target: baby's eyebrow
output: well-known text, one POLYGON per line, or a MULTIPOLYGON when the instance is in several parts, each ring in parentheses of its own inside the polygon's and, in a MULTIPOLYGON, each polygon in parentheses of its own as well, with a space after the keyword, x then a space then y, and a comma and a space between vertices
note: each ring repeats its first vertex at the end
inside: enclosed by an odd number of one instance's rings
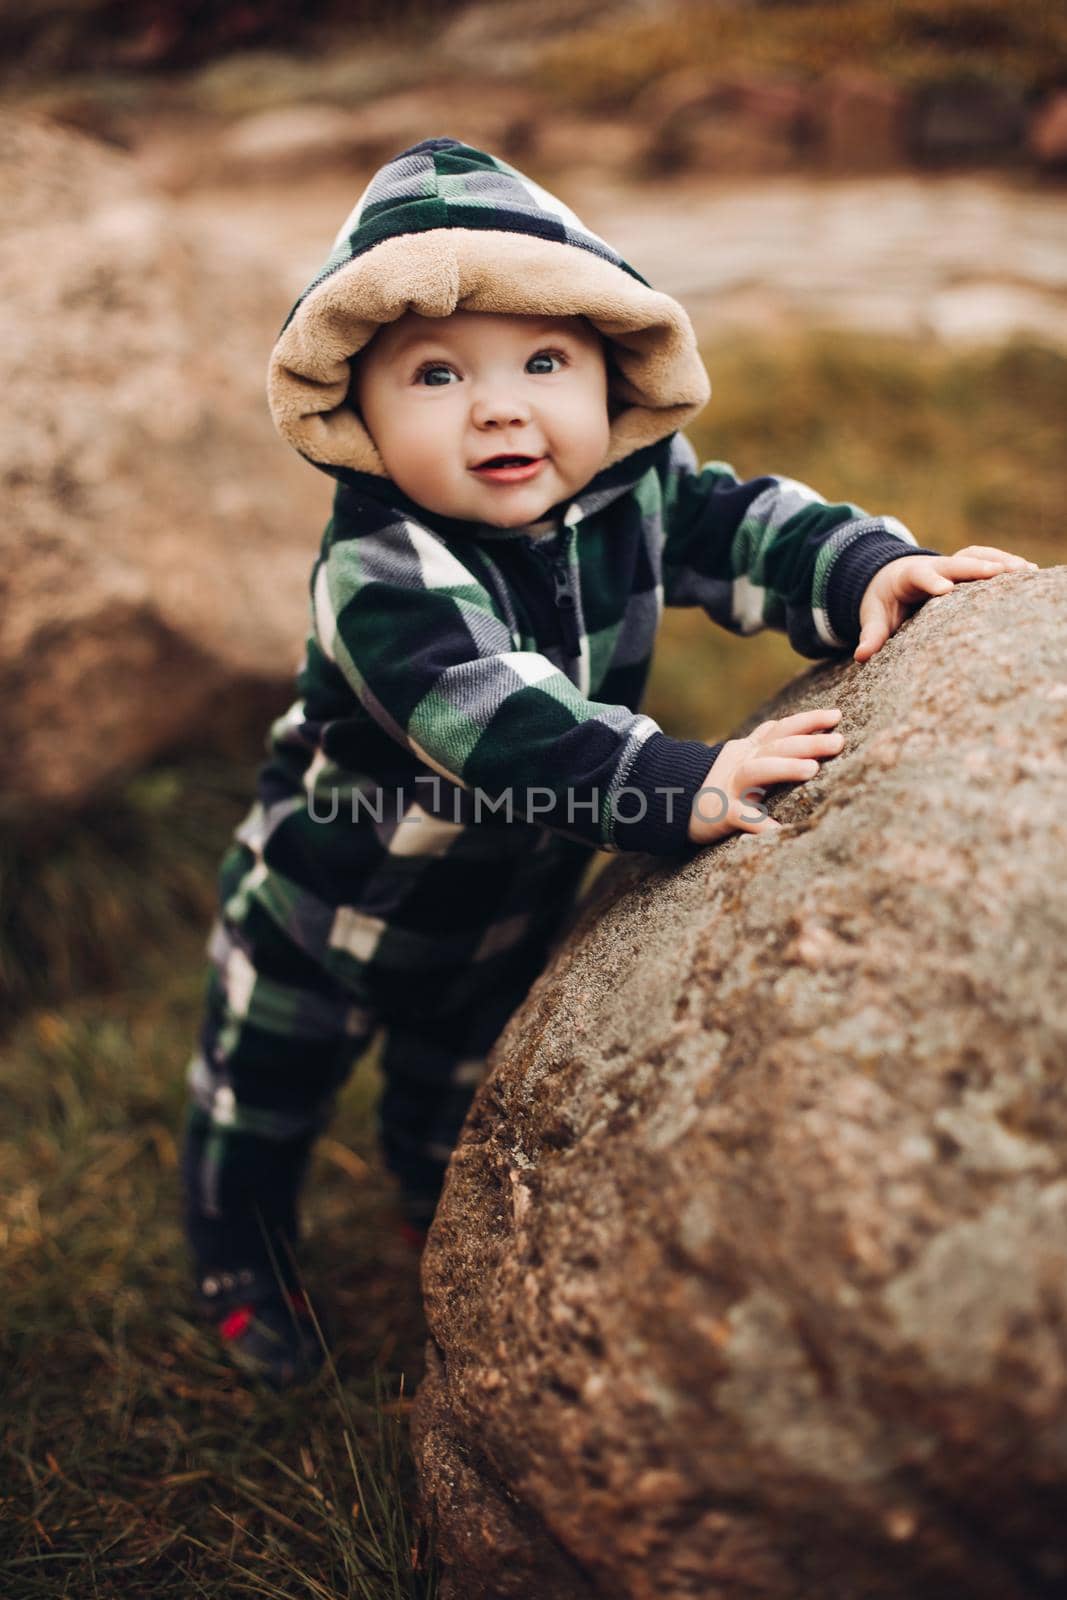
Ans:
MULTIPOLYGON (((443 344, 448 336, 445 330, 439 333, 414 329, 401 337, 394 349, 394 355, 406 354, 423 344, 443 344)), ((529 330, 529 338, 533 338, 548 334, 556 337, 565 338, 573 331, 568 328, 562 328, 550 320, 536 322, 529 330)))

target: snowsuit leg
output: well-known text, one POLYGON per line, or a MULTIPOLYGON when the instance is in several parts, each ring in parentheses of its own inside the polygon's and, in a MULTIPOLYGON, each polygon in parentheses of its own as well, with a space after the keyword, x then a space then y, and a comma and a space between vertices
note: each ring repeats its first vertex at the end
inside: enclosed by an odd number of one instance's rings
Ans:
POLYGON ((220 869, 220 910, 209 941, 210 963, 200 1041, 187 1070, 191 1101, 183 1153, 187 1232, 200 1268, 269 1261, 257 1212, 268 1229, 276 1256, 285 1260, 284 1240, 298 1240, 297 1196, 315 1138, 330 1120, 338 1092, 381 1023, 387 1029, 381 1067, 386 1082, 377 1111, 377 1132, 387 1167, 399 1181, 407 1220, 425 1226, 434 1212, 447 1163, 494 1042, 544 966, 552 942, 570 911, 593 849, 545 831, 536 845, 505 862, 480 862, 479 869, 495 878, 492 921, 468 945, 482 949, 479 960, 446 954, 437 970, 410 968, 353 970, 347 983, 297 944, 253 897, 233 894, 249 862, 239 846, 220 869))
POLYGON ((186 1071, 190 1096, 182 1158, 186 1231, 200 1270, 237 1264, 269 1266, 270 1256, 256 1213, 260 1212, 278 1261, 286 1262, 285 1240, 295 1245, 298 1237, 297 1196, 316 1134, 328 1123, 340 1087, 374 1035, 375 1019, 287 938, 267 914, 253 904, 240 926, 221 914, 212 928, 208 949, 210 959, 199 1044, 186 1071))
POLYGON ((386 1165, 400 1183, 406 1217, 424 1227, 434 1214, 446 1166, 479 1083, 485 1076, 487 1057, 513 1012, 520 1006, 545 965, 552 944, 572 908, 593 849, 546 832, 538 848, 506 868, 511 880, 494 914, 494 929, 522 929, 509 945, 482 962, 471 962, 452 990, 459 1002, 453 1006, 438 999, 420 998, 418 983, 411 985, 406 1005, 383 1003, 378 1010, 387 1032, 381 1064, 385 1085, 378 1107, 378 1134, 386 1165))

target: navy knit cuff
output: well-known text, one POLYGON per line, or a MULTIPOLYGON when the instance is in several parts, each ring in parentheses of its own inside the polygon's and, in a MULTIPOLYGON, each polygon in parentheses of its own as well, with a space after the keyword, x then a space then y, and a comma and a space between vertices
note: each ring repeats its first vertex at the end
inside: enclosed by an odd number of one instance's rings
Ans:
POLYGON ((922 554, 941 556, 946 553, 931 548, 914 545, 883 528, 876 521, 871 523, 870 530, 857 536, 837 559, 831 570, 827 586, 826 607, 829 623, 835 634, 851 648, 860 640, 859 607, 866 589, 876 572, 893 560, 901 557, 922 554))
POLYGON ((616 799, 614 839, 618 849, 668 855, 697 847, 688 839, 688 828, 694 799, 725 741, 710 745, 696 740, 680 740, 656 731, 644 742, 616 799))

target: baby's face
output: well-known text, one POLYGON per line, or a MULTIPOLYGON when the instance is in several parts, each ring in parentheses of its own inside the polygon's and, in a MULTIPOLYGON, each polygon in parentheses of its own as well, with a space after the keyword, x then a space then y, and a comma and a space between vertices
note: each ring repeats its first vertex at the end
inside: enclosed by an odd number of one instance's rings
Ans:
POLYGON ((439 514, 511 527, 540 519, 551 506, 579 491, 603 465, 609 442, 607 371, 601 335, 584 319, 576 316, 557 318, 463 311, 432 319, 410 311, 381 329, 355 360, 354 398, 391 478, 417 503, 439 514), (492 473, 481 466, 486 460, 503 454, 534 458, 535 466, 492 473))

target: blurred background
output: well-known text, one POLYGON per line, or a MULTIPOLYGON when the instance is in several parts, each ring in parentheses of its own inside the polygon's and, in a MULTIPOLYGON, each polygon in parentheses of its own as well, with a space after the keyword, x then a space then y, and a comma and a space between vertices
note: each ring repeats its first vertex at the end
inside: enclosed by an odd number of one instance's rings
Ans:
MULTIPOLYGON (((359 1066, 317 1159, 308 1201, 309 1250, 338 1307, 340 1377, 318 1404, 250 1395, 231 1383, 189 1321, 178 1213, 177 1146, 219 856, 248 803, 270 720, 288 706, 306 629, 308 581, 332 487, 274 435, 263 392, 268 354, 283 319, 375 167, 411 142, 446 133, 501 155, 553 190, 694 318, 714 393, 689 433, 702 457, 728 461, 742 477, 773 470, 910 525, 920 542, 950 552, 971 541, 1001 545, 1046 565, 1063 561, 1067 356, 1067 11, 1050 0, 612 0, 430 4, 423 0, 223 4, 8 0, 0 16, 0 361, 5 369, 0 647, 0 1036, 7 1117, 0 1144, 1 1347, 6 1381, 0 1463, 0 1563, 6 1595, 430 1595, 433 1561, 410 1562, 410 1468, 402 1423, 423 1359, 416 1267, 387 1228, 392 1200, 372 1146, 377 1050, 359 1066)), ((646 708, 669 733, 716 740, 807 665, 777 633, 735 640, 692 610, 668 612, 646 708)))

